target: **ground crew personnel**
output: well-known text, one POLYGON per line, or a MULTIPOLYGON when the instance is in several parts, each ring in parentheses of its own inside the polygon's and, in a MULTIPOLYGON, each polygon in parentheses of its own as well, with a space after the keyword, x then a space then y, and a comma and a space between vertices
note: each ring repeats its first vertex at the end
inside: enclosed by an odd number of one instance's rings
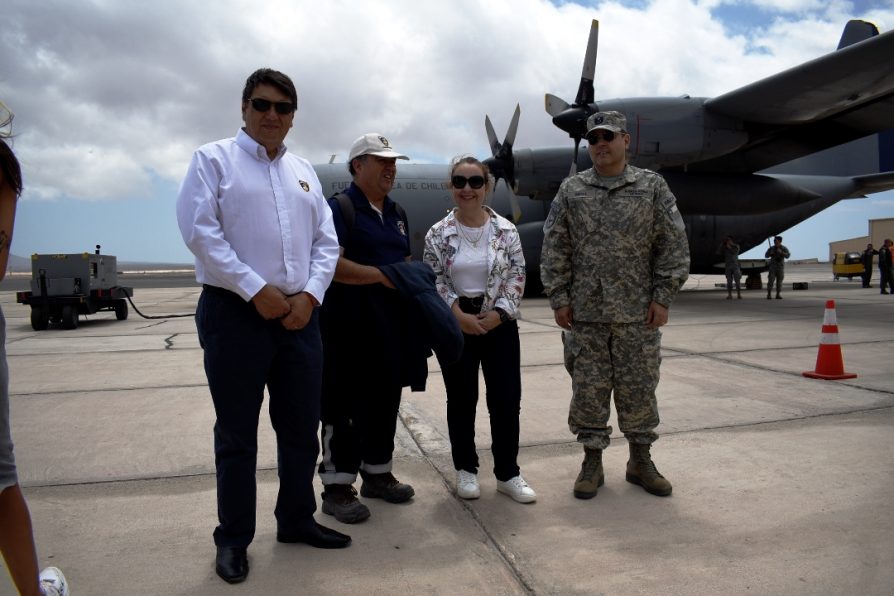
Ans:
POLYGON ((767 249, 765 256, 768 260, 768 272, 767 299, 771 299, 772 288, 775 281, 776 291, 776 299, 781 299, 781 288, 784 277, 784 259, 790 258, 790 252, 782 243, 783 238, 780 236, 774 236, 774 245, 767 249))
POLYGON ((609 445, 612 428, 608 423, 613 393, 621 431, 626 435, 630 451, 626 479, 651 493, 663 496, 671 494, 672 484, 658 472, 650 456, 650 445, 659 437, 655 431, 659 421, 655 391, 659 378, 661 326, 667 322, 669 305, 688 276, 690 259, 684 224, 673 195, 661 175, 626 164, 630 140, 624 115, 614 111, 596 113, 588 119, 587 141, 594 168, 566 179, 561 185, 544 226, 544 241, 541 258, 541 277, 558 325, 562 328, 565 365, 572 379, 573 392, 569 415, 569 428, 584 446, 585 458, 573 489, 576 498, 591 499, 603 483, 602 450, 609 445))

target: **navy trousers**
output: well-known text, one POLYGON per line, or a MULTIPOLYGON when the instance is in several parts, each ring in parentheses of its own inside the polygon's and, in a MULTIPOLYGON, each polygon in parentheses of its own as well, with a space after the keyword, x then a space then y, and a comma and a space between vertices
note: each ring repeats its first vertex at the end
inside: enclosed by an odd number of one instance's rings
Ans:
POLYGON ((265 321, 250 302, 227 290, 206 286, 200 297, 196 317, 199 340, 204 350, 204 366, 215 410, 214 442, 219 526, 214 531, 214 543, 219 546, 247 546, 255 536, 257 431, 265 386, 269 394, 269 413, 277 441, 278 469, 280 484, 275 513, 279 532, 295 532, 312 526, 316 503, 312 484, 319 448, 317 432, 319 426, 322 353, 318 316, 315 311, 306 328, 296 331, 285 330, 279 320, 265 321))
POLYGON ((485 335, 464 335, 464 347, 460 361, 450 366, 441 366, 447 395, 447 417, 452 456, 455 469, 477 473, 479 462, 475 444, 475 423, 479 392, 479 365, 483 374, 486 388, 486 401, 489 412, 495 477, 504 482, 520 474, 517 458, 519 448, 521 384, 520 365, 520 346, 517 322, 511 321, 500 325, 485 335))

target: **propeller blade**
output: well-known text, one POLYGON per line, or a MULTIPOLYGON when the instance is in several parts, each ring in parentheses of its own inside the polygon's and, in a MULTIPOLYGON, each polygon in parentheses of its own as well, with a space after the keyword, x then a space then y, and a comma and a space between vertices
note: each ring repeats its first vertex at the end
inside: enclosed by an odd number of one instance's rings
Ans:
POLYGON ((492 155, 496 157, 499 154, 501 147, 494 129, 492 124, 488 116, 486 114, 485 124, 486 132, 489 144, 491 149, 492 155))
POLYGON ((520 116, 520 104, 517 104, 508 130, 503 143, 503 148, 506 149, 507 147, 510 152, 514 144, 520 116))
POLYGON ((549 93, 545 95, 545 110, 549 115, 554 117, 570 107, 568 103, 556 96, 549 93))
POLYGON ((598 20, 594 19, 591 24, 591 29, 586 50, 582 71, 581 81, 575 101, 575 105, 581 107, 588 106, 595 101, 594 93, 595 67, 597 54, 599 25, 598 20))
POLYGON ((521 217, 521 209, 518 198, 508 180, 504 179, 504 182, 507 188, 513 221, 513 223, 518 223, 521 217))
POLYGON ((492 157, 484 160, 496 180, 502 179, 507 187, 512 217, 516 224, 521 218, 521 210, 519 202, 514 190, 516 183, 514 175, 514 158, 512 150, 517 132, 520 115, 520 105, 517 104, 506 135, 502 143, 497 140, 497 136, 489 117, 486 115, 485 126, 489 144, 491 148, 492 157))
POLYGON ((568 133, 575 143, 574 153, 570 171, 573 176, 577 170, 577 159, 581 139, 586 131, 586 122, 590 115, 599 110, 595 104, 595 93, 594 88, 595 68, 598 46, 599 22, 594 19, 591 23, 591 28, 583 64, 581 80, 574 103, 570 105, 563 100, 548 93, 545 98, 545 106, 547 113, 551 114, 554 125, 568 133))
POLYGON ((574 137, 575 142, 574 151, 572 159, 572 163, 570 172, 569 176, 574 176, 577 172, 577 160, 581 138, 582 137, 574 137))

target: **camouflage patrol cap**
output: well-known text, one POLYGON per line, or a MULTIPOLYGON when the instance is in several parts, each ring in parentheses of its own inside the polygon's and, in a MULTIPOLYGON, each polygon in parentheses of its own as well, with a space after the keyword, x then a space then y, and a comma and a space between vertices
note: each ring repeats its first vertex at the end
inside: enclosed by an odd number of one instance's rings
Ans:
POLYGON ((598 112, 590 116, 587 121, 587 134, 589 135, 592 131, 602 129, 618 133, 626 132, 626 118, 622 113, 615 111, 608 111, 606 112, 598 112))

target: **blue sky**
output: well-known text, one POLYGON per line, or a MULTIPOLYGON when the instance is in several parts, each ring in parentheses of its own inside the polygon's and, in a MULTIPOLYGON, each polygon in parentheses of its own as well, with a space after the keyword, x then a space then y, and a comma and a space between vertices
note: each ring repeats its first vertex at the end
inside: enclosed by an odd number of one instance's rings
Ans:
MULTIPOLYGON (((419 162, 444 163, 459 153, 488 154, 482 119, 489 113, 501 135, 517 102, 523 107, 516 147, 571 146, 566 135, 554 127, 542 106, 547 91, 571 101, 576 91, 591 18, 600 20, 600 43, 596 74, 596 98, 690 95, 712 97, 834 50, 845 22, 852 17, 874 21, 884 33, 894 27, 894 8, 889 1, 789 0, 640 0, 633 2, 459 1, 450 3, 409 1, 333 2, 222 0, 214 3, 122 0, 115 2, 9 0, 4 3, 4 27, 0 34, 0 98, 16 112, 14 147, 24 167, 26 190, 19 204, 13 254, 90 252, 95 244, 124 261, 192 262, 173 218, 176 193, 193 149, 205 142, 233 135, 239 126, 239 95, 246 75, 260 65, 289 72, 299 88, 300 106, 288 146, 313 162, 343 161, 350 142, 363 131, 378 130, 419 162)), ((829 241, 866 235, 870 218, 894 217, 894 190, 862 200, 844 201, 784 233, 795 258, 827 257, 829 241)))

